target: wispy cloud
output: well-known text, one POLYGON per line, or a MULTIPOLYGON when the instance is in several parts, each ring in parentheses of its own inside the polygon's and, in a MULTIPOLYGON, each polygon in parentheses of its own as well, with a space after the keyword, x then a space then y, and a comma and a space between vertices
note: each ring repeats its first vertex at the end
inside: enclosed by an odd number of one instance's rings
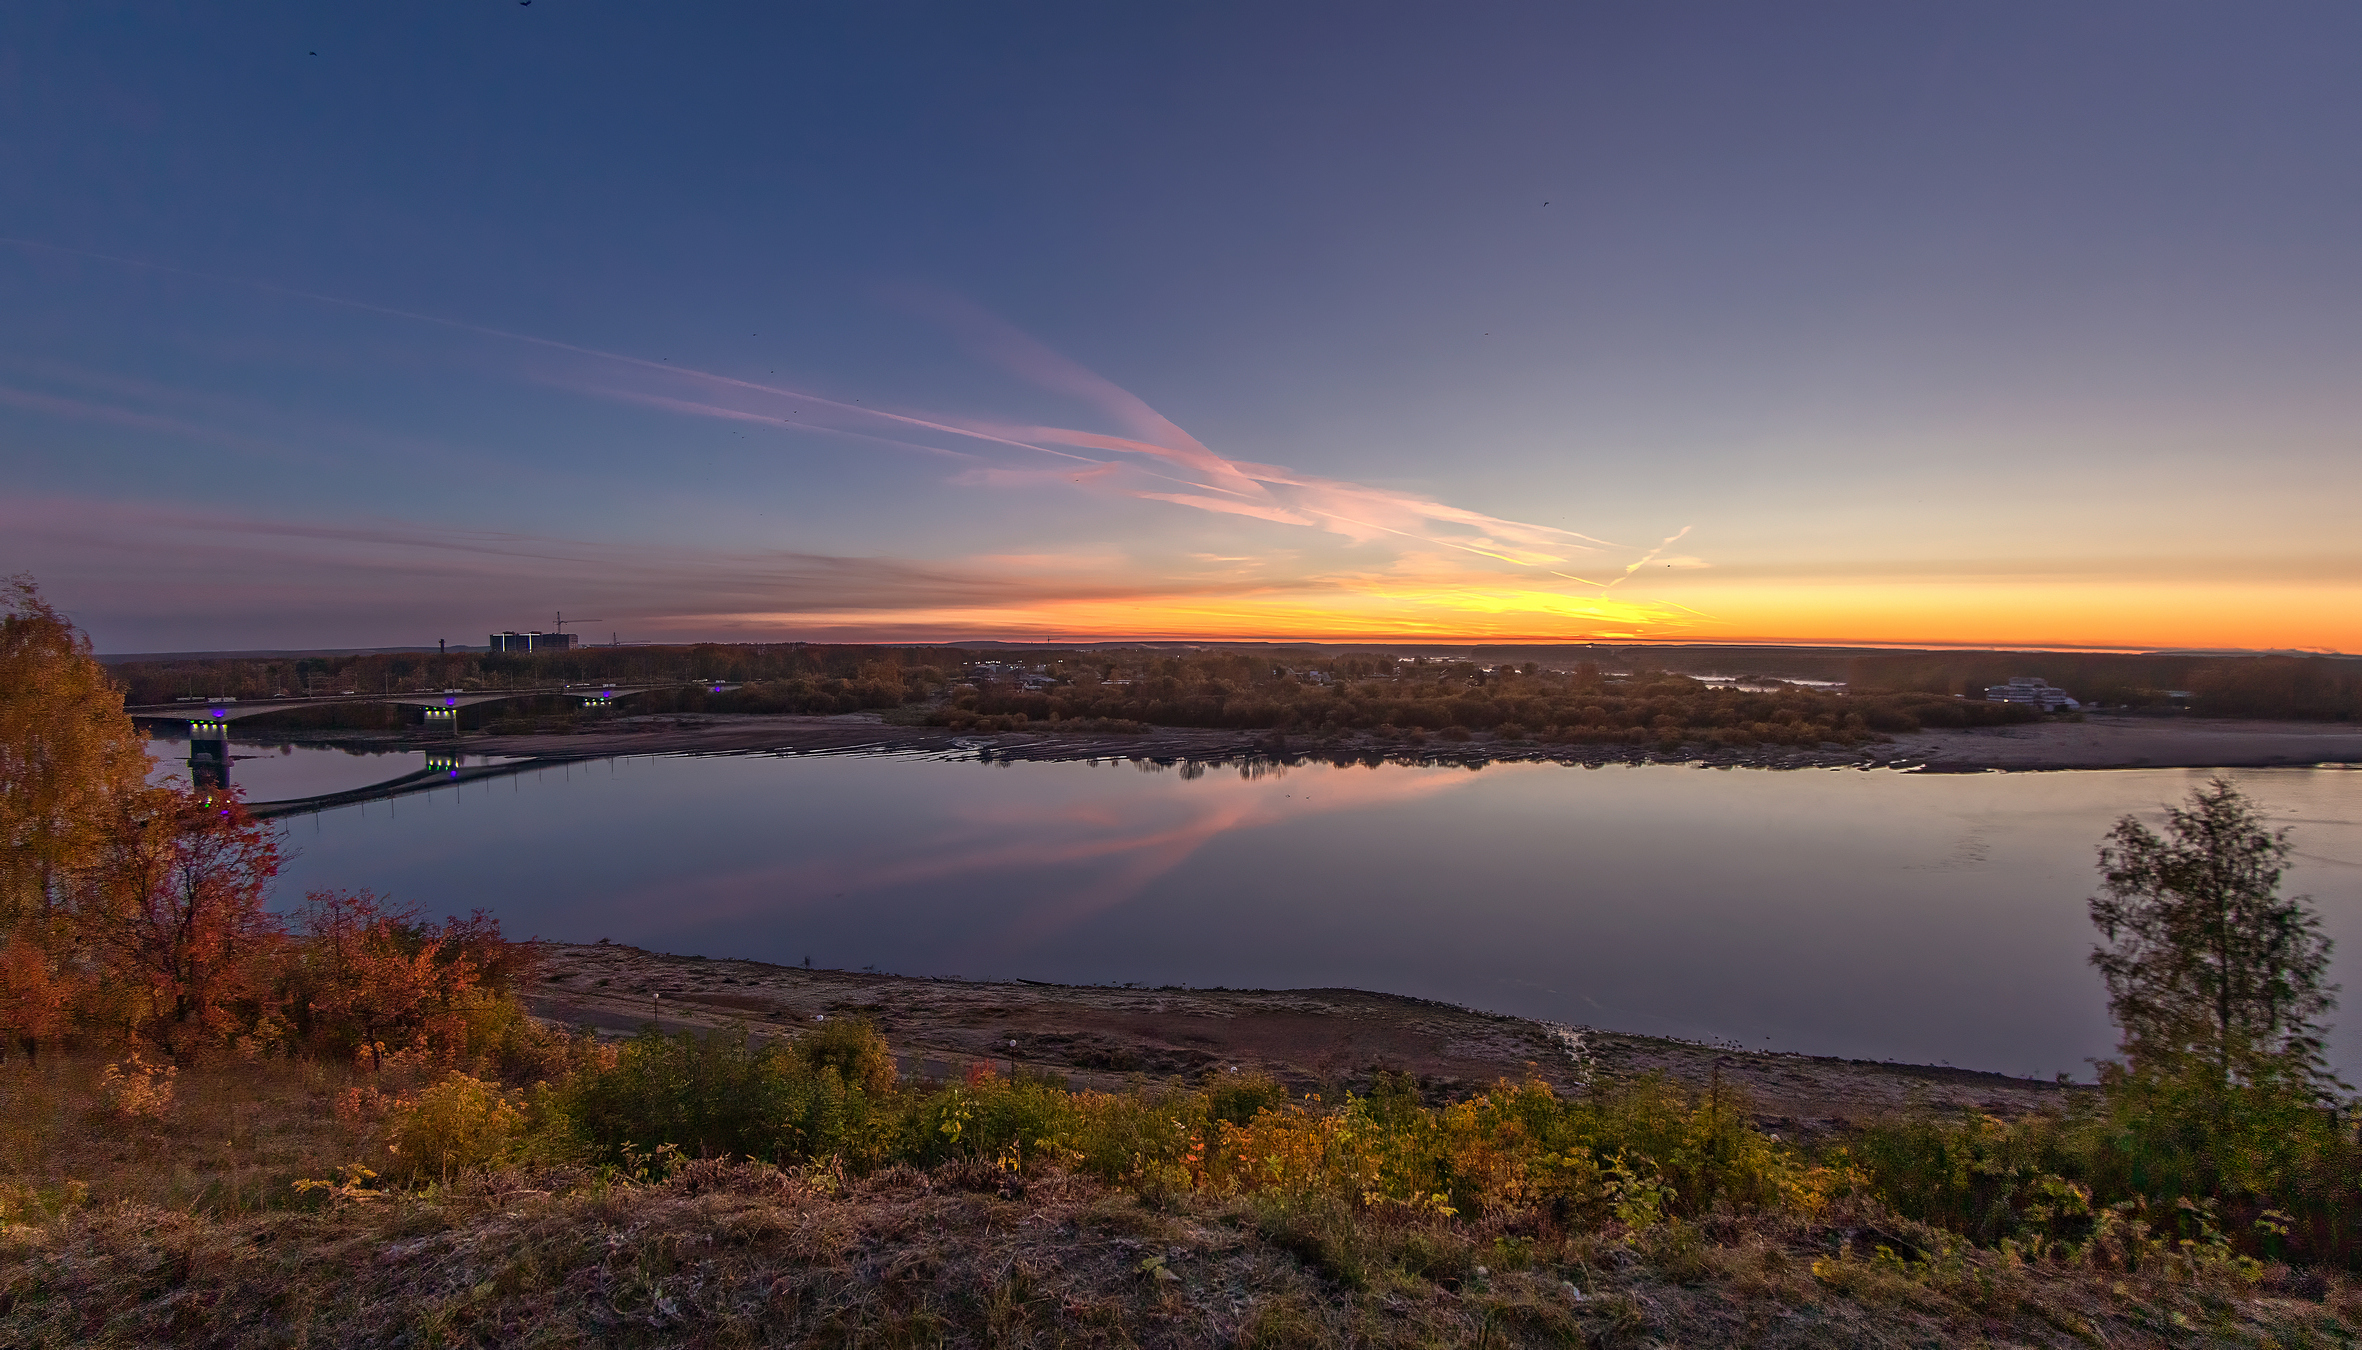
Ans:
MULTIPOLYGON (((1599 611, 1598 596, 1639 574, 1689 531, 1687 526, 1600 581, 1563 569, 1605 561, 1631 548, 1578 531, 1479 512, 1417 494, 1219 454, 1128 391, 973 308, 938 307, 979 353, 1038 387, 1082 401, 1121 432, 1017 422, 969 414, 880 408, 784 386, 625 357, 635 380, 698 390, 693 398, 586 375, 563 382, 581 393, 689 415, 841 435, 871 435, 893 428, 888 444, 973 462, 951 480, 956 484, 1005 490, 1048 489, 1107 493, 1221 516, 1319 532, 1384 552, 1446 552, 1464 558, 1463 587, 1550 602, 1530 611, 1539 622, 1599 611), (1517 579, 1503 590, 1503 574, 1517 579)), ((1619 623, 1695 622, 1673 606, 1613 605, 1619 623)), ((1686 554, 1663 565, 1694 569, 1704 562, 1686 554)))
MULTIPOLYGON (((1445 636, 1567 638, 1692 629, 1704 620, 1695 610, 1618 593, 1656 570, 1703 567, 1695 556, 1668 554, 1687 528, 1644 551, 1565 527, 1499 516, 1412 492, 1219 453, 1129 390, 969 304, 932 297, 919 306, 960 336, 979 359, 1085 410, 1075 426, 969 412, 893 407, 364 301, 19 240, 0 242, 205 279, 511 344, 510 377, 663 414, 820 436, 949 463, 951 484, 982 490, 1128 499, 1191 514, 1211 528, 1130 540, 1115 559, 835 558, 785 551, 702 552, 425 528, 400 522, 288 522, 80 500, 41 517, 21 498, 0 509, 23 538, 113 576, 137 558, 158 569, 139 588, 151 598, 187 591, 201 562, 206 593, 293 597, 336 581, 338 597, 471 586, 470 599, 566 591, 672 632, 724 626, 862 636, 1064 632, 1143 636, 1445 636)), ((80 386, 73 394, 0 382, 0 406, 276 455, 305 437, 251 433, 255 413, 98 373, 62 371, 37 382, 80 386)), ((1067 535, 1090 539, 1101 522, 1085 517, 1067 535)))
POLYGON ((292 520, 140 502, 32 495, 0 499, 0 530, 17 556, 74 578, 68 602, 152 624, 167 621, 215 635, 297 619, 326 642, 430 641, 469 616, 492 628, 531 622, 555 596, 641 638, 733 633, 860 641, 1009 636, 1400 638, 1613 636, 1692 624, 1676 607, 1534 590, 1474 579, 1438 555, 1401 558, 1380 569, 1299 573, 1248 559, 1141 561, 1103 547, 919 561, 793 551, 664 547, 497 531, 461 530, 390 519, 292 520))

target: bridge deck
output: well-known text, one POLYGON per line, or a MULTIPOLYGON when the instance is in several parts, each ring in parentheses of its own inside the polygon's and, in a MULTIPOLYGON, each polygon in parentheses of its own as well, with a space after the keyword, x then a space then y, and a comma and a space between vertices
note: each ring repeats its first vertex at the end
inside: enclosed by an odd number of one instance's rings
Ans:
POLYGON ((182 699, 169 704, 129 705, 124 711, 135 719, 228 722, 296 708, 353 705, 393 705, 454 709, 513 699, 561 696, 612 701, 659 690, 697 688, 719 693, 739 687, 731 683, 697 681, 643 684, 573 684, 494 691, 413 691, 277 697, 262 699, 182 699))

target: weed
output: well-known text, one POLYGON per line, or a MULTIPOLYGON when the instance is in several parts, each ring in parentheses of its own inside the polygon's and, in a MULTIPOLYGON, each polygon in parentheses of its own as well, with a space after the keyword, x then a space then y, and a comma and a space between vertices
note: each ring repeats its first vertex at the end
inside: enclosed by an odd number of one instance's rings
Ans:
POLYGON ((108 1064, 102 1072, 101 1085, 105 1115, 118 1122, 161 1122, 173 1103, 177 1067, 148 1065, 135 1050, 123 1062, 108 1064))
POLYGON ((395 1173, 405 1181, 443 1180, 491 1166, 506 1155, 524 1126, 525 1114, 518 1104, 492 1084, 457 1073, 402 1104, 394 1111, 388 1131, 387 1153, 393 1158, 395 1173))

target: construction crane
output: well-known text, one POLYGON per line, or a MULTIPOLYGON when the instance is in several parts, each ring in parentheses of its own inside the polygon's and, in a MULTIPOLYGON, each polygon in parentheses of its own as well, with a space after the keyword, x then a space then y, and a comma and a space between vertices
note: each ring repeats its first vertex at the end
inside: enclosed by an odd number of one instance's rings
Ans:
POLYGON ((564 620, 562 611, 554 611, 554 628, 556 632, 563 634, 565 622, 573 622, 579 625, 584 623, 599 622, 606 620, 596 618, 587 620, 579 619, 572 621, 564 620))

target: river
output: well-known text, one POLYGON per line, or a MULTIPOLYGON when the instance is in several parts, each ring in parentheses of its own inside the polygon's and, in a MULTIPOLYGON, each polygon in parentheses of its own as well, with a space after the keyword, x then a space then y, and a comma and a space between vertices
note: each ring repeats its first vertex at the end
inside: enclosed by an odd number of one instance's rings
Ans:
MULTIPOLYGON (((1963 774, 1528 764, 1467 768, 1006 763, 939 755, 661 755, 577 763, 289 818, 282 903, 314 887, 368 888, 439 914, 488 907, 512 934, 920 975, 1234 987, 1358 986, 1567 1022, 1772 1049, 2080 1077, 2113 1046, 2084 912, 2098 839, 2125 812, 2151 820, 2210 775, 2186 770, 1963 774)), ((2296 833, 2288 890, 2313 894, 2351 987, 2362 950, 2362 772, 2263 768, 2228 773, 2296 833)), ((239 744, 233 776, 255 801, 348 789, 424 768, 423 756, 239 744)), ((2362 1032, 2332 1037, 2332 1060, 2347 1079, 2362 1077, 2362 1032)))

